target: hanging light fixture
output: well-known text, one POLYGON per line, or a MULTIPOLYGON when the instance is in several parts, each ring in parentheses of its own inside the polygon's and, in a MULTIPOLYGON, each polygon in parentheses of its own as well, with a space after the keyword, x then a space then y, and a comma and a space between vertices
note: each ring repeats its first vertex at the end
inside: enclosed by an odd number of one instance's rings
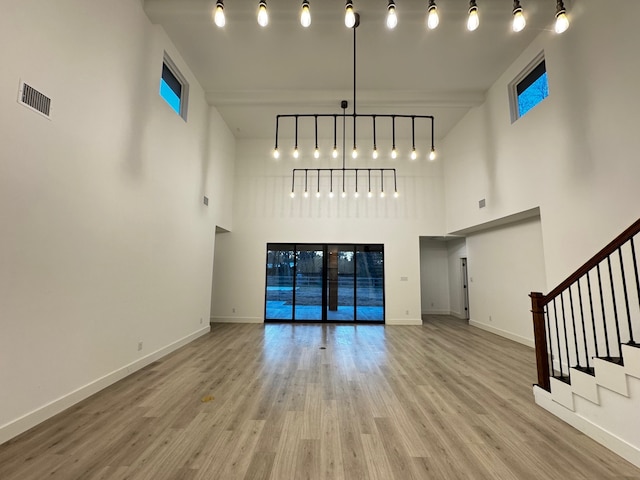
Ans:
POLYGON ((569 27, 569 22, 564 5, 563 0, 557 0, 556 13, 555 32, 560 34, 566 31, 569 27))
POLYGON ((415 131, 417 122, 426 120, 430 124, 431 144, 431 157, 435 158, 434 135, 434 117, 430 115, 378 114, 358 114, 356 108, 356 30, 359 24, 359 15, 354 12, 353 65, 353 113, 345 113, 350 103, 346 100, 341 101, 342 114, 311 113, 307 114, 289 114, 276 116, 276 135, 274 153, 274 158, 279 156, 279 146, 280 121, 286 118, 292 118, 295 123, 295 141, 293 153, 294 158, 299 158, 299 125, 301 120, 312 117, 314 124, 314 158, 319 159, 321 155, 318 143, 318 131, 323 118, 333 118, 333 148, 331 157, 338 158, 338 117, 342 117, 341 123, 342 133, 342 168, 293 168, 290 197, 295 198, 296 186, 296 180, 304 171, 304 184, 303 197, 307 199, 310 195, 309 183, 311 175, 311 188, 315 187, 315 197, 321 197, 321 185, 328 172, 329 188, 328 198, 334 198, 334 174, 340 174, 342 178, 342 187, 339 194, 343 198, 347 198, 347 174, 354 180, 355 190, 348 192, 358 199, 365 190, 360 187, 363 180, 367 181, 367 197, 371 198, 373 194, 371 171, 380 173, 379 190, 380 197, 384 198, 387 193, 384 188, 385 180, 393 180, 393 196, 398 197, 396 168, 348 168, 346 164, 346 125, 349 117, 353 118, 353 148, 351 156, 355 160, 359 155, 356 139, 357 123, 358 116, 371 118, 373 130, 373 151, 372 155, 374 159, 378 157, 377 138, 377 118, 382 117, 391 119, 393 145, 391 153, 392 158, 397 158, 396 141, 396 121, 411 120, 411 152, 410 157, 415 161, 418 157, 415 131), (366 177, 362 173, 363 169, 367 171, 366 177))
POLYGON ((512 27, 514 32, 520 32, 525 28, 526 24, 526 20, 523 14, 523 10, 520 3, 520 0, 514 0, 513 11, 513 20, 512 27))
POLYGON ((217 0, 216 5, 216 7, 214 11, 214 21, 216 25, 220 28, 224 27, 226 23, 223 0, 217 0))
POLYGON ((268 25, 269 19, 268 15, 267 8, 266 0, 260 0, 258 8, 257 20, 258 24, 262 27, 266 27, 268 25))
POLYGON ((478 28, 479 24, 478 8, 477 5, 476 0, 470 0, 470 7, 468 12, 467 29, 470 31, 474 31, 478 28))
POLYGON ((432 30, 436 28, 439 24, 439 17, 437 7, 435 0, 429 0, 429 3, 427 17, 427 25, 428 29, 432 30))
POLYGON ((300 18, 301 25, 306 28, 310 26, 311 22, 311 16, 310 12, 309 1, 307 0, 303 0, 302 4, 302 8, 300 18))
POLYGON ((394 0, 389 0, 387 9, 388 9, 386 21, 386 24, 389 29, 394 29, 397 25, 398 21, 395 7, 395 3, 394 0))
POLYGON ((351 0, 347 0, 346 2, 345 11, 345 26, 348 28, 352 28, 355 26, 356 22, 356 18, 355 13, 353 8, 353 4, 351 0))

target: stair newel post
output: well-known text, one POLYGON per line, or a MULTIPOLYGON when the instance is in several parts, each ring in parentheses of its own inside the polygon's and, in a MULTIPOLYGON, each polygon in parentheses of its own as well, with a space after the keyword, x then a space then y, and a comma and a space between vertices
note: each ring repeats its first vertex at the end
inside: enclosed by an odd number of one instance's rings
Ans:
POLYGON ((538 292, 532 292, 530 296, 532 304, 532 310, 534 329, 534 334, 536 358, 538 377, 538 385, 547 391, 550 391, 550 382, 549 359, 545 327, 544 308, 544 302, 545 298, 543 294, 538 292))

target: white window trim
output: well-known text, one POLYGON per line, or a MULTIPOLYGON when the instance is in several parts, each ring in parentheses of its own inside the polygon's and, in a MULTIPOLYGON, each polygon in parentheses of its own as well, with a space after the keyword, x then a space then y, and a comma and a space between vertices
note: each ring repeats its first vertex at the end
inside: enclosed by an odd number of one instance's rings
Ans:
POLYGON ((508 90, 510 110, 511 120, 512 124, 521 117, 519 113, 518 102, 517 85, 525 78, 541 63, 546 60, 545 59, 544 51, 541 51, 508 85, 508 90))
POLYGON ((188 106, 189 94, 189 84, 184 76, 175 64, 166 51, 165 50, 163 58, 163 64, 166 65, 171 72, 181 84, 182 88, 180 99, 180 115, 186 123, 187 119, 188 106))

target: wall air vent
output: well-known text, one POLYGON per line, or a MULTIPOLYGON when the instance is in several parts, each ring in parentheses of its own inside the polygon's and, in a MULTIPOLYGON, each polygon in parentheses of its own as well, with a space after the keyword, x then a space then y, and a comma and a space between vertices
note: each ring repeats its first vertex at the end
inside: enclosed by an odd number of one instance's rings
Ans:
POLYGON ((21 81, 18 98, 19 103, 44 116, 47 118, 51 118, 51 99, 28 84, 21 81))

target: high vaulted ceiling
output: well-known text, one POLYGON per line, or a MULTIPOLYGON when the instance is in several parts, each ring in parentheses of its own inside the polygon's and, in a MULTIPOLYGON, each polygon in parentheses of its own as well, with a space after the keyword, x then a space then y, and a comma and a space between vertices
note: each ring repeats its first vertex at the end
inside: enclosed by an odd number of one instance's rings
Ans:
MULTIPOLYGON (((276 113, 340 113, 340 99, 353 100, 353 31, 344 26, 344 0, 310 0, 312 25, 304 29, 298 21, 302 0, 267 0, 270 22, 265 29, 256 22, 257 0, 225 0, 226 27, 218 28, 211 19, 216 0, 144 0, 144 8, 151 21, 164 28, 206 92, 207 101, 216 107, 237 138, 267 138, 273 136, 276 113)), ((472 106, 482 103, 486 91, 542 30, 552 30, 556 0, 521 0, 527 20, 525 31, 514 33, 511 28, 512 0, 478 0, 480 27, 474 32, 468 32, 465 27, 469 2, 465 0, 437 0, 440 17, 440 26, 432 32, 425 27, 427 0, 395 0, 399 23, 394 30, 386 29, 387 0, 354 0, 354 8, 360 15, 360 25, 357 30, 357 112, 362 113, 392 113, 434 115, 436 119, 436 138, 442 138, 472 106)))

